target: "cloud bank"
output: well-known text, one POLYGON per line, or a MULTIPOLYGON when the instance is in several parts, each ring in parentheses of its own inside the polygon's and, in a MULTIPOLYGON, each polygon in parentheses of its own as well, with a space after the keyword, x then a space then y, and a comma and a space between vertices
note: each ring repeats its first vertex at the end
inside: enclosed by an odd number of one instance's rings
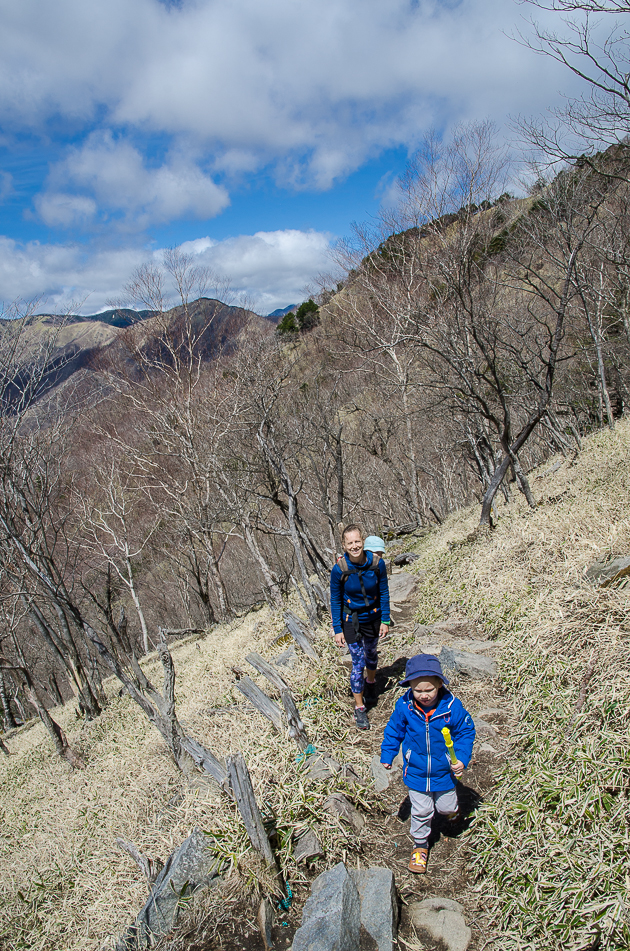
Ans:
MULTIPOLYGON (((261 0, 187 0, 168 6, 158 0, 56 0, 22 0, 18 5, 4 0, 4 27, 0 34, 0 116, 6 128, 44 132, 60 121, 88 140, 53 170, 51 189, 60 178, 122 212, 146 214, 148 222, 186 213, 198 190, 204 214, 211 216, 225 207, 226 196, 208 175, 236 175, 272 163, 279 181, 294 187, 327 188, 384 148, 413 145, 428 127, 470 118, 540 111, 570 79, 554 62, 533 55, 506 37, 522 19, 523 8, 513 0, 464 0, 455 4, 426 0, 261 0), (149 173, 140 156, 122 137, 166 135, 182 152, 193 151, 197 164, 173 161, 149 173), (94 166, 100 154, 113 167, 106 175, 94 166), (132 197, 136 178, 141 180, 139 200, 134 209, 132 197)), ((65 218, 58 199, 38 206, 50 222, 65 218)))
MULTIPOLYGON (((9 236, 1 240, 0 293, 4 297, 43 295, 59 302, 89 294, 88 310, 104 306, 143 258, 143 234, 158 226, 163 234, 172 222, 208 221, 229 209, 230 192, 243 185, 255 187, 269 174, 284 191, 328 189, 389 148, 413 150, 430 127, 445 132, 456 123, 489 117, 505 127, 506 115, 537 114, 560 101, 560 90, 570 94, 578 80, 549 58, 539 57, 508 38, 524 23, 525 8, 516 0, 261 0, 107 0, 0 0, 0 145, 29 141, 55 145, 48 171, 27 195, 18 178, 0 170, 0 200, 41 229, 42 241, 19 244, 9 236), (110 250, 115 234, 122 249, 110 250)), ((198 254, 231 277, 236 288, 258 294, 264 310, 296 301, 304 284, 326 265, 322 257, 328 238, 318 233, 285 229, 208 243, 198 254)), ((544 26, 559 26, 556 13, 536 11, 544 26)))
MULTIPOLYGON (((38 310, 89 314, 107 308, 112 297, 118 296, 135 268, 147 261, 159 262, 162 255, 161 248, 148 253, 142 248, 127 247, 116 250, 87 250, 80 245, 49 245, 32 242, 22 245, 7 238, 0 238, 0 298, 6 301, 39 299, 38 310)), ((245 235, 218 242, 206 237, 184 243, 182 250, 195 256, 195 263, 208 267, 216 274, 231 279, 231 296, 235 302, 245 299, 262 314, 302 301, 306 286, 316 274, 330 268, 329 234, 285 230, 245 235)))

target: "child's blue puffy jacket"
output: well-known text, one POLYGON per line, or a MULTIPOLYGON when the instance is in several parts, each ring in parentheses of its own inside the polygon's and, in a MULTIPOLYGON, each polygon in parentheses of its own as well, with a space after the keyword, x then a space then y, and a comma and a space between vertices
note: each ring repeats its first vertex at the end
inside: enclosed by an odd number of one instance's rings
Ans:
POLYGON ((453 788, 455 783, 444 738, 441 732, 443 727, 448 727, 451 733, 457 758, 467 767, 470 761, 475 734, 473 719, 458 699, 445 688, 436 709, 427 722, 424 714, 414 707, 411 688, 397 702, 385 730, 381 750, 381 763, 391 764, 402 743, 403 765, 403 781, 410 788, 418 792, 441 791, 453 788))

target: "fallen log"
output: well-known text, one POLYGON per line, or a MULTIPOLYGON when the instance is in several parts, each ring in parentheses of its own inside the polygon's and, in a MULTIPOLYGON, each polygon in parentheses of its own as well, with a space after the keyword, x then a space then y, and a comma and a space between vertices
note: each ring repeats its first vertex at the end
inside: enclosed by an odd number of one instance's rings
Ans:
POLYGON ((231 788, 244 824, 253 847, 262 855, 268 865, 276 865, 275 860, 267 834, 265 830, 261 814, 255 798, 251 778, 242 753, 239 752, 227 758, 227 768, 231 788))
POLYGON ((270 699, 248 676, 244 675, 236 683, 236 687, 257 710, 271 722, 279 733, 283 732, 284 725, 282 712, 279 706, 270 699))
POLYGON ((311 637, 305 633, 304 625, 297 616, 288 611, 283 615, 287 629, 295 641, 305 654, 315 661, 319 661, 319 656, 313 646, 311 637))
POLYGON ((270 681, 280 692, 284 689, 288 688, 288 685, 277 670, 256 652, 251 652, 244 658, 247 662, 270 681))

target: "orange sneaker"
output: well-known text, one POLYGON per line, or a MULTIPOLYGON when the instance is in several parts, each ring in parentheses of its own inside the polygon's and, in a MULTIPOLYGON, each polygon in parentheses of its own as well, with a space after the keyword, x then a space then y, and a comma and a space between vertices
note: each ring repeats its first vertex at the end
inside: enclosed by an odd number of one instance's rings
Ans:
POLYGON ((408 867, 411 872, 419 874, 423 874, 426 873, 428 857, 428 849, 421 847, 415 847, 411 854, 410 861, 408 867))

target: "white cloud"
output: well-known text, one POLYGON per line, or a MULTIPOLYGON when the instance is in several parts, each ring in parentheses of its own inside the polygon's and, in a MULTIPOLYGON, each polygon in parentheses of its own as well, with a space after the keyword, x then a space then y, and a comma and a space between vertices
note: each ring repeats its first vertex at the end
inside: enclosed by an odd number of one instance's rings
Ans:
POLYGON ((317 231, 282 230, 235 237, 218 242, 205 238, 183 244, 182 250, 197 254, 199 263, 207 265, 214 272, 228 277, 235 291, 255 300, 261 313, 267 313, 281 307, 300 302, 304 296, 305 288, 320 273, 328 271, 332 265, 329 253, 331 236, 317 231))
POLYGON ((92 221, 97 214, 97 206, 94 200, 85 196, 73 195, 60 192, 49 192, 37 197, 36 204, 38 212, 44 223, 52 227, 60 227, 65 228, 77 225, 82 226, 92 221))
MULTIPOLYGON (((93 313, 108 307, 108 300, 120 298, 123 285, 128 281, 134 269, 149 259, 160 261, 161 249, 150 252, 136 246, 90 253, 80 245, 44 244, 37 242, 22 244, 0 236, 0 300, 41 299, 40 310, 46 309, 64 311, 69 307, 76 312, 93 313)), ((263 314, 300 301, 306 284, 328 267, 329 236, 321 233, 289 230, 245 235, 218 242, 206 237, 183 243, 182 250, 196 255, 197 262, 230 279, 233 294, 254 300, 263 314)))
POLYGON ((148 226, 186 217, 207 219, 213 217, 225 208, 230 201, 226 192, 183 155, 172 155, 166 163, 154 168, 147 167, 140 152, 127 142, 115 139, 110 131, 93 133, 82 147, 72 149, 67 157, 53 168, 49 182, 49 190, 36 198, 37 211, 47 225, 67 227, 83 224, 95 216, 97 209, 95 202, 85 195, 70 195, 56 191, 60 187, 69 187, 87 192, 97 200, 101 212, 122 213, 122 223, 127 229, 143 230, 148 226))
MULTIPOLYGON (((192 0, 168 7, 157 0, 56 0, 21 0, 20 4, 4 0, 4 22, 0 37, 0 116, 9 127, 43 129, 49 119, 64 119, 81 134, 96 123, 117 129, 172 136, 177 143, 195 143, 220 169, 247 171, 268 162, 276 162, 283 181, 326 187, 385 146, 412 146, 428 126, 489 116, 502 123, 507 113, 539 113, 578 83, 567 70, 511 41, 507 36, 523 19, 523 7, 514 0, 465 0, 453 5, 434 0, 267 0, 192 0)), ((208 208, 221 206, 221 195, 212 192, 208 178, 191 166, 168 165, 161 179, 158 170, 137 171, 138 160, 118 142, 115 147, 103 140, 72 156, 66 171, 111 196, 141 177, 144 213, 154 221, 174 208, 190 208, 197 189, 208 208), (90 171, 88 158, 109 153, 119 179, 108 182, 106 170, 90 171)), ((538 11, 542 23, 558 24, 557 14, 538 11)))

